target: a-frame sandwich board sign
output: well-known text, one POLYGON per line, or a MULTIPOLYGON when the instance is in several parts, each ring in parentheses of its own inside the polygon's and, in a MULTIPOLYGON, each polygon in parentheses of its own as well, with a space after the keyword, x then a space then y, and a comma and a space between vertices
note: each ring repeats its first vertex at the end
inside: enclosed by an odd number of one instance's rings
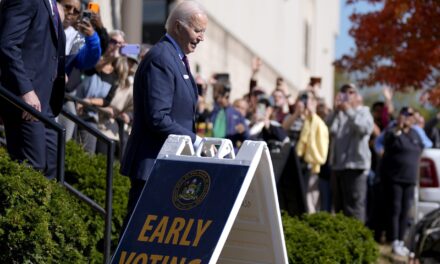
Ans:
POLYGON ((161 149, 149 178, 144 188, 112 259, 112 263, 118 264, 147 263, 168 264, 231 263, 259 263, 288 264, 287 257, 272 165, 268 148, 264 142, 244 141, 236 157, 230 140, 206 138, 195 153, 189 136, 170 135, 161 149), (216 150, 209 157, 203 156, 211 150, 216 150))

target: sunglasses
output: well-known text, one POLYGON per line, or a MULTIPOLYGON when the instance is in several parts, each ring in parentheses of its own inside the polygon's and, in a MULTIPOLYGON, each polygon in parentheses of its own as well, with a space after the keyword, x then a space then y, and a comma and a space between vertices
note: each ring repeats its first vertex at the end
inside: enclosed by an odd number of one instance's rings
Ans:
POLYGON ((72 12, 74 15, 78 15, 80 14, 80 10, 75 8, 74 6, 68 4, 64 4, 63 6, 66 13, 72 12))

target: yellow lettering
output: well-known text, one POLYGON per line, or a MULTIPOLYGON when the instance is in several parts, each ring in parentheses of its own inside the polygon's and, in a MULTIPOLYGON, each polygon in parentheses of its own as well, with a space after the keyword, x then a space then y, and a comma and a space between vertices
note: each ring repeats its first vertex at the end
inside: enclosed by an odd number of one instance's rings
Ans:
POLYGON ((155 229, 149 240, 150 243, 155 241, 154 240, 157 238, 157 243, 163 243, 163 241, 166 231, 169 217, 165 216, 164 216, 159 223, 159 224, 155 229))
POLYGON ((133 262, 133 264, 139 264, 139 262, 142 264, 147 264, 148 259, 148 255, 144 253, 140 253, 142 254, 139 254, 133 262), (141 260, 142 262, 140 262, 141 260))
POLYGON ((187 240, 188 235, 194 222, 194 219, 191 218, 188 223, 185 230, 183 235, 180 241, 179 245, 184 246, 188 246, 190 245, 190 241, 187 240))
POLYGON ((157 262, 163 259, 163 256, 161 255, 150 255, 150 261, 152 261, 151 264, 157 264, 157 262))
POLYGON ((179 264, 177 262, 178 258, 176 257, 172 257, 171 263, 169 264, 179 264))
POLYGON ((142 229, 138 237, 138 241, 140 241, 147 242, 149 238, 146 234, 147 231, 151 231, 153 227, 150 223, 151 221, 155 221, 156 220, 158 216, 156 215, 148 215, 146 219, 142 229))
POLYGON ((120 259, 119 264, 128 264, 132 263, 133 260, 136 255, 136 253, 134 252, 130 253, 130 254, 127 260, 126 261, 127 253, 126 251, 122 251, 121 254, 121 255, 120 259))
POLYGON ((185 219, 180 217, 175 217, 169 231, 165 240, 165 244, 169 244, 169 243, 172 237, 173 241, 172 242, 173 245, 177 245, 178 243, 180 231, 184 228, 185 224, 185 219))
POLYGON ((164 258, 162 262, 162 264, 168 264, 169 256, 164 256, 164 258))
POLYGON ((180 264, 185 264, 186 262, 186 258, 182 258, 180 261, 180 264))
POLYGON ((208 220, 205 224, 204 226, 203 221, 204 220, 200 219, 198 221, 196 235, 195 239, 192 246, 195 247, 197 247, 200 240, 202 236, 206 231, 212 222, 212 220, 208 220))
POLYGON ((201 264, 201 259, 193 259, 195 260, 191 260, 188 264, 201 264))

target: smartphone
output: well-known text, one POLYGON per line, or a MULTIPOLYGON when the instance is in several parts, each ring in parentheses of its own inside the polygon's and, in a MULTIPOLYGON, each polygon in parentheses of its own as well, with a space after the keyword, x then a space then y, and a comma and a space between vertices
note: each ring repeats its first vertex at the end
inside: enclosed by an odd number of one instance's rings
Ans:
POLYGON ((132 55, 138 56, 140 52, 140 45, 138 44, 124 44, 120 49, 120 53, 125 56, 132 55))
POLYGON ((198 95, 204 96, 204 93, 203 84, 197 83, 196 86, 197 84, 198 95))
POLYGON ((89 10, 93 13, 98 13, 99 11, 99 3, 95 2, 89 2, 87 6, 87 10, 89 10))
POLYGON ((81 21, 85 21, 90 22, 90 21, 92 17, 92 12, 88 10, 85 10, 82 12, 81 21))
POLYGON ((343 102, 347 102, 349 98, 347 93, 341 93, 341 101, 343 102))
POLYGON ((306 108, 307 106, 308 98, 308 94, 306 93, 305 93, 301 95, 299 99, 304 105, 306 108))
POLYGON ((264 119, 266 114, 266 104, 262 103, 258 103, 256 111, 257 119, 260 120, 264 119))

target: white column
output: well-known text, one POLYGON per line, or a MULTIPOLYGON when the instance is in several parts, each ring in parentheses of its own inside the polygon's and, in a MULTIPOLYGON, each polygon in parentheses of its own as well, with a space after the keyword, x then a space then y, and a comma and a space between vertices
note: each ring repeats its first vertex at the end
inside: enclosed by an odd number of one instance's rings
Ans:
POLYGON ((121 15, 122 29, 126 35, 125 39, 127 43, 135 43, 142 44, 142 26, 143 4, 143 0, 123 0, 121 8, 121 15))

